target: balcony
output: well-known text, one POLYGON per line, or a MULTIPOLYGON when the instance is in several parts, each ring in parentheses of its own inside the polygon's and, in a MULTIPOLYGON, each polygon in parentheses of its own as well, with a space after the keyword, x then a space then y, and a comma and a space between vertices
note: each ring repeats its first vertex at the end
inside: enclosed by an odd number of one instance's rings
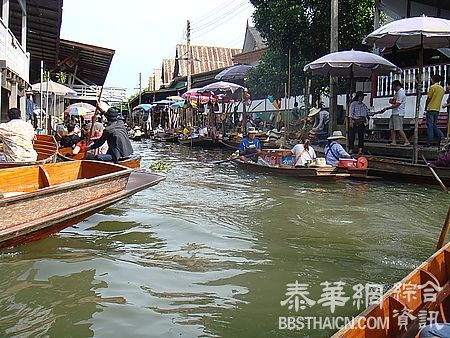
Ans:
POLYGON ((8 69, 25 81, 29 83, 29 68, 30 58, 29 54, 25 52, 21 45, 12 32, 4 23, 0 18, 0 60, 5 62, 8 69))
MULTIPOLYGON (((416 79, 418 76, 419 67, 414 68, 404 68, 401 74, 392 74, 388 76, 378 76, 377 81, 376 92, 374 93, 374 97, 387 97, 392 96, 393 92, 392 87, 392 81, 399 80, 403 83, 405 91, 407 95, 416 95, 416 79)), ((428 89, 431 85, 431 76, 436 73, 442 76, 444 83, 450 74, 450 62, 445 64, 440 64, 424 67, 422 84, 423 94, 426 94, 428 89)))
MULTIPOLYGON (((68 87, 74 90, 78 95, 71 97, 66 98, 73 99, 92 101, 96 101, 98 99, 102 87, 93 85, 92 86, 82 85, 78 85, 64 84, 68 87)), ((111 104, 127 102, 128 100, 125 88, 109 87, 103 87, 102 96, 102 100, 106 101, 111 104)))

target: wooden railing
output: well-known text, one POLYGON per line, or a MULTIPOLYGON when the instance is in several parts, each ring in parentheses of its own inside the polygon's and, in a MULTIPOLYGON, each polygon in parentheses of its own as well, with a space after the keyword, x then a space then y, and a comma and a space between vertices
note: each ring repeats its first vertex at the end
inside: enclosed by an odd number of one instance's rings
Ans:
MULTIPOLYGON (((403 83, 405 91, 407 95, 412 95, 416 94, 416 79, 418 76, 419 67, 413 68, 404 68, 401 74, 392 74, 388 76, 378 76, 377 81, 377 89, 374 97, 384 97, 391 96, 393 92, 392 83, 395 80, 399 80, 403 83)), ((424 67, 422 83, 423 93, 427 93, 428 89, 431 85, 431 79, 432 75, 437 74, 441 75, 443 80, 442 84, 444 84, 447 78, 450 74, 450 64, 441 64, 424 67)))
MULTIPOLYGON (((75 85, 66 84, 66 86, 74 90, 78 95, 68 98, 87 100, 97 100, 101 90, 101 86, 97 86, 75 85)), ((102 94, 102 99, 110 103, 119 103, 127 101, 127 94, 125 88, 111 87, 104 87, 102 94)))

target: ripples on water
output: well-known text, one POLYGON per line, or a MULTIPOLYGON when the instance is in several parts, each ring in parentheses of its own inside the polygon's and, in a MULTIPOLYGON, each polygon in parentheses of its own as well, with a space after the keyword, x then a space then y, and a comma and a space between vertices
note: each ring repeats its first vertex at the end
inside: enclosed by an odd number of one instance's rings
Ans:
MULTIPOLYGON (((285 298, 286 284, 298 280, 311 285, 311 298, 318 299, 321 292, 319 284, 325 281, 344 281, 350 285, 369 282, 391 285, 400 279, 431 254, 444 219, 448 203, 447 197, 435 187, 388 183, 377 180, 370 182, 346 182, 320 184, 292 179, 252 174, 235 168, 231 164, 213 165, 212 161, 227 157, 227 152, 194 150, 176 145, 143 143, 134 146, 144 158, 142 166, 147 169, 152 161, 163 160, 172 165, 166 181, 115 205, 81 223, 45 240, 5 251, 1 256, 0 305, 0 336, 26 337, 31 336, 165 337, 186 336, 262 337, 287 336, 294 334, 278 330, 278 317, 290 315, 331 315, 325 309, 316 306, 298 313, 290 311, 279 303, 285 298)), ((310 331, 296 333, 301 337, 327 337, 331 332, 310 331)), ((349 303, 340 313, 352 316, 359 312, 349 303)))

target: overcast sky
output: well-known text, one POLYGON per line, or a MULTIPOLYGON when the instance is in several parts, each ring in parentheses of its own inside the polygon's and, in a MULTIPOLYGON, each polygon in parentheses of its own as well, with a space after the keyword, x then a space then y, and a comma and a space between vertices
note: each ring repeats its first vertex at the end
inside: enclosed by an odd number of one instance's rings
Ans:
POLYGON ((253 9, 248 0, 127 0, 123 1, 99 0, 64 0, 63 15, 61 33, 61 38, 113 49, 116 51, 106 82, 107 86, 125 87, 133 93, 138 86, 139 72, 142 72, 143 87, 147 86, 148 78, 153 72, 153 68, 161 68, 161 59, 166 58, 175 58, 175 44, 185 41, 186 20, 190 19, 192 28, 191 39, 193 45, 204 45, 242 48, 247 20, 251 20, 253 9))

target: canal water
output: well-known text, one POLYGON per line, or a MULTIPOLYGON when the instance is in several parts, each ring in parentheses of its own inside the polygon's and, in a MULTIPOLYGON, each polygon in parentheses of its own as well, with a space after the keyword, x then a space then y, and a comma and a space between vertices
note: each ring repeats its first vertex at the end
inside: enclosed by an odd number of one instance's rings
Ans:
POLYGON ((141 192, 48 239, 4 251, 0 257, 0 337, 262 337, 327 337, 335 331, 323 319, 356 315, 364 305, 365 297, 354 290, 369 283, 390 287, 432 254, 449 204, 448 197, 436 187, 404 184, 375 180, 368 182, 346 181, 322 184, 245 172, 227 163, 215 166, 212 162, 226 157, 228 152, 193 150, 178 145, 144 142, 135 144, 135 150, 144 157, 142 167, 147 168, 160 159, 170 166, 166 181, 157 186, 141 192), (313 326, 290 325, 287 317, 314 318, 313 326), (290 296, 297 281, 297 290, 290 296))

